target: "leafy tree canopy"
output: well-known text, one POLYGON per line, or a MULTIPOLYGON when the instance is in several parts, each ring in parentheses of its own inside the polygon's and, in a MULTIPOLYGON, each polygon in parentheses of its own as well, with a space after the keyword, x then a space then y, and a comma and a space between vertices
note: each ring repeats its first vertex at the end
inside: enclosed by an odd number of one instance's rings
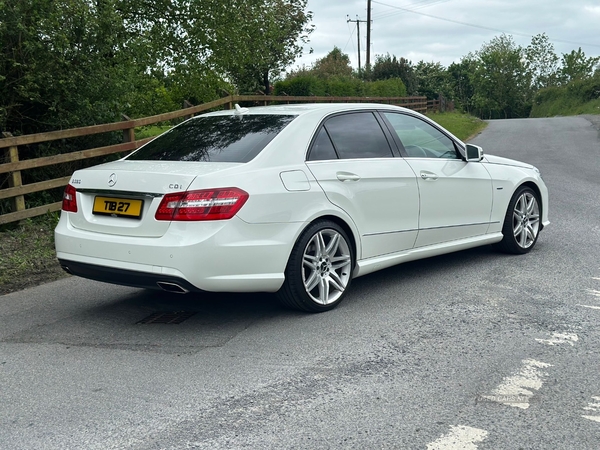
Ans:
POLYGON ((558 67, 559 59, 554 50, 554 47, 545 33, 533 37, 530 45, 524 49, 524 53, 526 60, 526 68, 531 78, 532 87, 536 90, 543 88, 557 85, 559 81, 558 72, 558 67))
POLYGON ((418 82, 418 94, 423 95, 430 99, 437 99, 440 94, 446 94, 448 90, 447 70, 439 63, 419 61, 414 68, 416 78, 418 82))
POLYGON ((595 70, 599 70, 598 65, 600 62, 600 57, 587 57, 580 47, 577 51, 574 50, 567 54, 562 54, 562 66, 559 73, 562 82, 569 82, 577 80, 584 80, 592 77, 595 70))
POLYGON ((529 113, 531 98, 530 79, 526 69, 524 53, 524 49, 516 45, 512 37, 504 34, 493 39, 488 43, 484 44, 477 54, 477 63, 472 78, 474 90, 474 103, 479 112, 480 116, 490 118, 501 118, 526 117, 529 113))
POLYGON ((353 71, 350 63, 350 59, 348 55, 343 53, 338 47, 333 47, 335 48, 323 58, 316 61, 311 70, 313 74, 320 78, 341 77, 348 77, 352 76, 353 71))
POLYGON ((305 11, 306 0, 0 0, 0 129, 20 134, 117 120, 122 112, 134 117, 181 107, 183 99, 201 102, 219 97, 222 88, 231 89, 230 81, 241 91, 251 91, 262 86, 268 91, 270 76, 279 73, 299 56, 311 30, 311 13, 305 11))
POLYGON ((418 82, 412 63, 408 60, 402 57, 398 59, 395 55, 390 55, 389 53, 385 55, 377 55, 371 73, 372 80, 384 80, 394 78, 399 78, 403 81, 409 95, 415 95, 417 91, 418 82))

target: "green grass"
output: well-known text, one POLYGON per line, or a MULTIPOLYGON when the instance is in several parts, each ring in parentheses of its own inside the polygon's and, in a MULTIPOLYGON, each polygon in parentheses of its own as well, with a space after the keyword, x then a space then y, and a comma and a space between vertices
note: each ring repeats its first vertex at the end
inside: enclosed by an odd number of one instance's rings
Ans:
POLYGON ((473 116, 456 112, 448 112, 444 113, 427 114, 427 116, 462 140, 467 140, 473 137, 487 126, 486 122, 473 116))
POLYGON ((58 221, 59 213, 49 213, 48 215, 22 221, 17 225, 3 227, 4 231, 0 231, 0 295, 33 286, 65 276, 56 259, 54 244, 54 238, 53 231, 58 221))

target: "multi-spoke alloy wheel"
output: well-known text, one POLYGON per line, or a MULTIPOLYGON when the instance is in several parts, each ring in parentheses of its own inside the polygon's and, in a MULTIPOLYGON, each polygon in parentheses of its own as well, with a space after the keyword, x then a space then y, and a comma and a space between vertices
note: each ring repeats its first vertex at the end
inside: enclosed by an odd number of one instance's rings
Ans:
POLYGON ((327 305, 336 301, 344 292, 350 279, 351 255, 348 243, 337 230, 325 229, 315 233, 304 250, 302 278, 306 292, 314 301, 322 305, 327 305))
POLYGON ((515 240, 520 247, 527 249, 533 245, 538 235, 540 221, 539 206, 536 197, 531 192, 524 192, 518 198, 513 211, 513 232, 515 240))
POLYGON ((319 312, 331 309, 339 304, 348 289, 351 280, 353 264, 353 249, 346 234, 342 228, 334 222, 326 221, 321 221, 312 225, 301 235, 292 252, 286 271, 286 280, 279 294, 280 299, 288 306, 306 311, 319 312))
POLYGON ((521 254, 526 253, 532 249, 537 240, 540 229, 540 205, 538 195, 531 188, 525 187, 520 187, 510 201, 509 206, 502 230, 504 237, 502 241, 496 246, 499 250, 509 253, 521 254))

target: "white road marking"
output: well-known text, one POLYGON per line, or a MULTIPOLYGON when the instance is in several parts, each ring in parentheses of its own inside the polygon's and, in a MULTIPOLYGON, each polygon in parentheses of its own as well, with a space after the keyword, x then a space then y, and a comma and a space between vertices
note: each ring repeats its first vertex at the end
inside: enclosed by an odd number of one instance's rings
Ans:
POLYGON ((451 426, 450 432, 442 436, 435 441, 427 445, 427 450, 477 450, 477 445, 476 444, 486 439, 488 432, 484 430, 466 426, 458 425, 460 426, 451 426))
POLYGON ((600 297, 600 291, 592 289, 586 289, 587 292, 596 297, 600 297))
POLYGON ((592 279, 600 281, 600 278, 598 277, 592 277, 592 279))
POLYGON ((566 343, 571 344, 569 345, 574 346, 574 342, 578 342, 578 336, 575 334, 558 333, 554 332, 550 339, 534 339, 537 341, 544 344, 549 345, 556 345, 566 343))
POLYGON ((529 400, 534 394, 533 390, 537 391, 543 386, 543 377, 547 376, 548 374, 540 370, 551 366, 552 365, 531 359, 522 361, 523 365, 518 374, 506 377, 497 388, 493 391, 491 395, 486 395, 480 396, 484 399, 509 406, 524 409, 529 408, 529 400))
MULTIPOLYGON (((592 399, 599 403, 590 402, 587 407, 582 408, 587 411, 589 411, 600 412, 600 397, 596 396, 592 396, 592 399)), ((587 419, 590 420, 595 421, 600 423, 600 415, 582 415, 582 417, 587 419)))
POLYGON ((600 306, 595 306, 579 304, 576 306, 579 306, 591 309, 595 309, 600 310, 600 306))

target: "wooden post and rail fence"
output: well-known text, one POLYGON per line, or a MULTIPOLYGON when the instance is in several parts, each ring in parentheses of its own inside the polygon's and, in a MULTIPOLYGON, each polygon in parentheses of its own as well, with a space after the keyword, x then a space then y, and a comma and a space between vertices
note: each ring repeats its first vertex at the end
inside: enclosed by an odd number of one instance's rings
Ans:
MULTIPOLYGON (((243 102, 278 103, 381 103, 401 106, 424 113, 428 111, 428 103, 426 97, 342 97, 239 95, 230 95, 221 99, 195 106, 190 106, 180 110, 137 119, 132 119, 123 115, 123 121, 119 122, 20 136, 13 136, 9 133, 4 133, 0 139, 0 156, 4 153, 6 162, 0 164, 0 185, 9 184, 6 188, 0 189, 0 201, 10 199, 11 211, 0 215, 0 225, 10 223, 60 210, 62 202, 51 203, 40 206, 28 208, 25 199, 26 195, 66 186, 70 180, 70 176, 26 184, 22 182, 22 171, 55 165, 123 152, 131 152, 154 138, 135 140, 135 128, 192 116, 205 111, 217 109, 232 109, 234 104, 243 102), (18 147, 64 139, 73 138, 116 131, 123 131, 122 143, 32 159, 20 160, 18 147)), ((430 109, 439 106, 439 101, 437 105, 430 104, 430 109)))

